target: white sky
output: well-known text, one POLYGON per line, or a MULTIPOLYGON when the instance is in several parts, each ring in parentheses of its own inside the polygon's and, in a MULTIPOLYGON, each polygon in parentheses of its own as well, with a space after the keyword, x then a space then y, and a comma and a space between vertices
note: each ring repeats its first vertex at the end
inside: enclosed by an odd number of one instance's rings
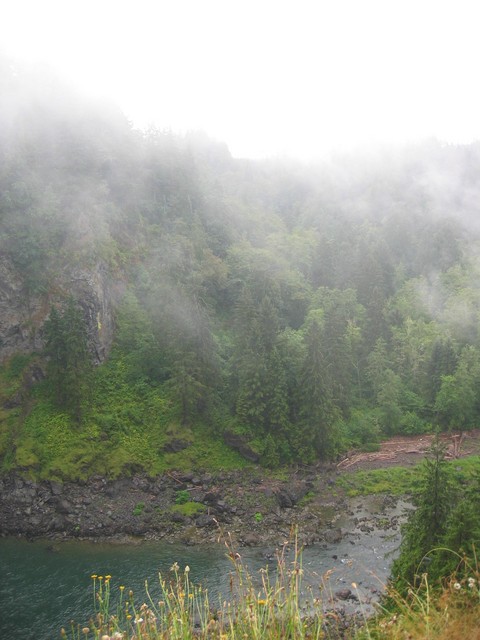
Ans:
POLYGON ((480 86, 478 68, 480 60, 479 2, 459 0, 107 0, 2 0, 0 15, 0 48, 15 57, 47 62, 81 88, 113 99, 138 127, 151 123, 178 131, 198 128, 227 143, 235 156, 258 157, 285 154, 307 158, 321 154, 328 148, 354 146, 373 141, 401 141, 434 135, 444 140, 466 142, 480 137, 480 86))

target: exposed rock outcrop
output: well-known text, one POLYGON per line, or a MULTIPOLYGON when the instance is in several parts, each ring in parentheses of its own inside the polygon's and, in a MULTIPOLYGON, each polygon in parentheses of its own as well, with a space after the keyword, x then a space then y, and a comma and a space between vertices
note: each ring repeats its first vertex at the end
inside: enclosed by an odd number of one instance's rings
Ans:
POLYGON ((114 300, 120 291, 120 287, 113 280, 106 266, 99 262, 90 269, 74 267, 64 270, 55 281, 50 284, 49 291, 36 294, 29 293, 28 288, 13 264, 7 257, 0 257, 0 363, 15 353, 27 353, 41 350, 44 344, 42 327, 49 314, 52 304, 61 305, 69 295, 79 301, 84 313, 92 356, 95 363, 101 363, 106 357, 111 347, 114 327, 112 313, 114 300))

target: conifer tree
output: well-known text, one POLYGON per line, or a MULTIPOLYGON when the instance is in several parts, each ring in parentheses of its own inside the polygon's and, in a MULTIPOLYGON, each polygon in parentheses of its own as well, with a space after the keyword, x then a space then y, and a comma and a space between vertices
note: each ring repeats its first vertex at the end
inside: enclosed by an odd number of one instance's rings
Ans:
POLYGON ((325 356, 322 349, 323 333, 318 317, 313 317, 307 327, 305 337, 306 354, 300 374, 301 404, 300 413, 303 425, 303 435, 321 456, 326 456, 332 451, 334 444, 333 424, 339 414, 333 400, 331 382, 325 356))
POLYGON ((236 397, 236 414, 244 423, 265 434, 271 433, 276 437, 285 437, 289 427, 287 389, 285 372, 278 344, 279 325, 277 311, 269 296, 264 296, 256 308, 248 291, 241 296, 246 305, 239 310, 238 322, 240 329, 237 351, 238 373, 238 387, 236 397))
POLYGON ((425 570, 425 557, 442 539, 445 533, 447 521, 452 507, 452 493, 449 469, 445 459, 446 449, 437 435, 423 464, 421 489, 416 499, 417 507, 404 527, 400 556, 393 564, 392 575, 397 587, 402 591, 406 589, 408 585, 414 583, 418 574, 425 570))
POLYGON ((45 333, 46 339, 45 352, 49 359, 47 369, 54 400, 58 407, 70 414, 77 423, 81 422, 85 406, 88 400, 91 378, 91 364, 85 323, 82 312, 74 300, 70 298, 67 303, 67 307, 62 315, 53 306, 49 318, 45 324, 45 333))
POLYGON ((205 418, 209 416, 216 399, 214 390, 218 387, 219 375, 219 366, 215 343, 212 336, 208 318, 205 309, 198 303, 191 306, 192 321, 181 328, 170 326, 170 348, 173 363, 169 382, 179 406, 181 424, 190 424, 198 417, 205 418))

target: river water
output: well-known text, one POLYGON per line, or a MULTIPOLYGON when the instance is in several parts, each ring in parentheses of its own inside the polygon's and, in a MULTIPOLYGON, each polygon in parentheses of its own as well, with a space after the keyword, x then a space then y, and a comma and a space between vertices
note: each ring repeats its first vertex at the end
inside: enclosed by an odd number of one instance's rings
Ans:
MULTIPOLYGON (((15 539, 1 539, 0 544, 0 639, 47 640, 58 638, 62 626, 68 627, 71 619, 82 625, 87 622, 92 609, 91 573, 111 575, 112 592, 116 592, 120 584, 133 589, 138 599, 143 600, 146 579, 155 600, 159 572, 166 575, 174 561, 182 568, 189 564, 191 581, 209 588, 210 602, 214 604, 228 594, 232 564, 223 545, 193 547, 149 541, 138 544, 119 544, 92 542, 39 540, 34 542, 15 539)), ((339 514, 336 526, 342 529, 343 537, 338 543, 308 547, 303 550, 304 585, 309 585, 327 601, 339 590, 349 588, 359 596, 364 612, 368 614, 372 609, 371 601, 376 599, 388 577, 391 564, 400 541, 399 525, 383 529, 388 520, 401 521, 409 504, 401 501, 394 507, 385 508, 380 499, 371 498, 352 501, 346 513, 339 514), (350 586, 353 581, 358 585, 357 592, 350 586), (329 578, 326 584, 324 578, 328 571, 329 578)), ((268 564, 274 568, 273 548, 257 547, 238 550, 253 577, 268 564)), ((349 601, 340 604, 349 607, 355 606, 349 601)))

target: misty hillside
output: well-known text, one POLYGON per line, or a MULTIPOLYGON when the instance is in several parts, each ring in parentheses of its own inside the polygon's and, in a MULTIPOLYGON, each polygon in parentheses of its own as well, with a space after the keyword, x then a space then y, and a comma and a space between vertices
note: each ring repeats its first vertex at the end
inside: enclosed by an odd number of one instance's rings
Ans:
POLYGON ((447 147, 432 139, 416 145, 338 155, 314 166, 280 160, 254 161, 233 158, 225 145, 197 132, 181 135, 159 130, 137 131, 115 107, 83 98, 47 74, 40 76, 4 60, 0 62, 0 458, 3 470, 21 468, 36 476, 77 479, 99 472, 114 476, 140 469, 153 473, 169 468, 242 466, 258 462, 268 467, 333 458, 351 446, 374 448, 382 436, 476 427, 480 408, 480 254, 480 144, 447 147))

